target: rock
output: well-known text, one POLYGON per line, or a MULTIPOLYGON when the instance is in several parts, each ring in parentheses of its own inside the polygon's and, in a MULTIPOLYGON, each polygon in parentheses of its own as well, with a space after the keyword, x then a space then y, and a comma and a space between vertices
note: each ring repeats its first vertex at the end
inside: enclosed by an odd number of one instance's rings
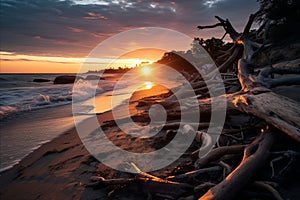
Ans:
POLYGON ((104 80, 104 78, 97 75, 89 75, 84 79, 87 80, 104 80))
POLYGON ((55 78, 54 83, 55 84, 70 84, 75 82, 76 78, 78 79, 82 79, 82 77, 73 76, 69 75, 62 75, 64 76, 59 76, 55 78))
POLYGON ((50 82, 51 80, 40 78, 36 79, 34 79, 33 82, 50 82))

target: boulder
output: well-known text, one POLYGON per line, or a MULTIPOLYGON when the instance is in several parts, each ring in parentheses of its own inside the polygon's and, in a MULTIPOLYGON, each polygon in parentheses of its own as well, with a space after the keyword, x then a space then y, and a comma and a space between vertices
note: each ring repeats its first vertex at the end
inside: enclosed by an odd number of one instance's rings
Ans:
POLYGON ((33 82, 50 82, 52 80, 40 78, 36 78, 38 79, 34 79, 33 82))
POLYGON ((63 76, 59 76, 55 78, 54 83, 55 84, 71 84, 75 82, 76 78, 78 79, 82 79, 82 77, 79 77, 71 75, 61 75, 63 76))

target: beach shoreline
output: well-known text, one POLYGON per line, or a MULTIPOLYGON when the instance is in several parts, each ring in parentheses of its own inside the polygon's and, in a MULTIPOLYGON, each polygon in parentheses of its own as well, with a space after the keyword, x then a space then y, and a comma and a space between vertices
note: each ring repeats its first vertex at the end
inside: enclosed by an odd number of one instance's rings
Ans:
MULTIPOLYGON (((1 84, 10 84, 15 87, 2 88, 1 98, 0 118, 1 140, 0 173, 9 169, 30 153, 45 143, 55 138, 74 126, 74 121, 72 107, 72 84, 54 85, 51 83, 36 83, 31 80, 39 77, 53 79, 60 74, 39 74, 29 75, 19 74, 14 80, 12 74, 5 75, 1 74, 1 84), (53 95, 69 96, 67 99, 56 97, 62 101, 56 101, 53 95), (32 106, 36 101, 40 106, 36 107, 32 106), (19 103, 23 101, 32 104, 24 106, 27 103, 19 103), (31 87, 22 87, 28 83, 31 87), (50 87, 51 92, 47 91, 50 87), (19 81, 15 83, 15 79, 19 81)), ((111 85, 117 82, 123 74, 113 74, 108 76, 104 82, 103 91, 95 94, 95 98, 88 98, 80 101, 85 107, 76 114, 78 120, 83 120, 89 117, 95 113, 100 113, 105 112, 111 109, 113 105, 106 103, 111 101, 112 97, 111 85)), ((129 98, 125 88, 120 91, 124 94, 118 96, 118 102, 113 103, 117 105, 121 104, 125 99, 129 98)), ((92 80, 80 85, 95 85, 97 80, 92 80)), ((85 95, 85 89, 91 89, 83 87, 83 93, 79 90, 79 95, 85 95)))
POLYGON ((74 126, 74 122, 72 114, 72 108, 71 103, 67 105, 63 105, 50 108, 37 109, 24 112, 20 112, 16 114, 11 115, 1 120, 0 124, 1 134, 1 170, 0 172, 10 168, 30 153, 45 143, 50 141, 74 126))
MULTIPOLYGON (((118 171, 102 164, 90 154, 82 143, 75 127, 73 127, 64 133, 45 144, 27 156, 11 169, 0 174, 0 197, 4 199, 101 199, 105 200, 114 199, 145 199, 150 192, 156 193, 159 188, 151 188, 155 191, 148 191, 149 187, 143 187, 143 184, 128 185, 123 189, 111 187, 91 187, 91 177, 102 177, 108 180, 116 178, 134 178, 134 175, 118 171)), ((152 141, 137 138, 133 139, 125 133, 120 130, 115 123, 112 111, 108 111, 97 115, 98 122, 102 127, 107 137, 116 145, 125 150, 136 152, 150 152, 161 147, 166 144, 166 141, 158 139, 152 141)), ((149 119, 147 111, 143 106, 149 108, 151 105, 162 101, 172 93, 165 88, 159 86, 155 86, 148 90, 143 90, 135 92, 129 100, 129 108, 124 103, 115 108, 120 112, 124 109, 129 109, 129 117, 139 119, 144 123, 148 123, 149 119)), ((182 174, 194 170, 194 161, 189 152, 185 156, 181 157, 176 161, 163 169, 151 172, 152 175, 162 178, 178 174, 182 174)), ((285 195, 290 196, 297 195, 296 186, 293 180, 289 185, 289 189, 283 189, 285 195)), ((213 175, 209 174, 209 178, 222 176, 222 170, 218 168, 213 175)), ((291 91, 295 91, 294 87, 284 88, 284 94, 287 96, 291 95, 291 91)), ((182 195, 181 191, 173 190, 171 196, 182 195)), ((169 137, 166 131, 161 134, 165 139, 169 137)), ((246 136, 251 137, 252 131, 245 132, 246 136)), ((242 155, 237 155, 234 160, 239 160, 242 155)), ((90 117, 82 123, 89 123, 90 117)), ((295 99, 299 99, 298 95, 294 96, 295 99)), ((282 92, 281 90, 276 92, 282 92)))
MULTIPOLYGON (((75 127, 72 127, 62 134, 38 148, 28 155, 17 164, 10 169, 0 174, 0 178, 1 198, 6 199, 95 199, 109 199, 106 192, 85 187, 90 181, 90 177, 96 175, 102 175, 108 178, 120 173, 100 163, 86 150, 78 135, 75 127)), ((154 85, 152 89, 144 91, 139 91, 131 97, 130 112, 132 116, 142 112, 136 109, 139 100, 151 96, 159 96, 168 92, 168 90, 154 85)), ((111 111, 107 111, 97 116, 100 126, 104 123, 113 120, 113 116, 111 111)), ((110 139, 116 139, 112 132, 118 127, 111 127, 111 134, 110 139)), ((120 105, 117 109, 121 109, 126 105, 120 105)), ((88 123, 89 119, 85 119, 84 123, 88 123)), ((137 145, 144 148, 142 143, 137 145)))

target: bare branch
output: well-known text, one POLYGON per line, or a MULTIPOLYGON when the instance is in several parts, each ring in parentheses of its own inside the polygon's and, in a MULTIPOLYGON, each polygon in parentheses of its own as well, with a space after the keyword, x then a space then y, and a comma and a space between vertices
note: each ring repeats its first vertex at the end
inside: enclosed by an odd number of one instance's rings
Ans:
POLYGON ((265 189, 271 193, 275 200, 283 200, 283 199, 277 190, 274 189, 271 185, 266 183, 267 182, 260 181, 256 181, 251 185, 265 189))
POLYGON ((242 48, 243 50, 242 46, 237 46, 237 47, 232 54, 223 64, 218 67, 218 68, 220 72, 225 72, 229 66, 230 67, 231 67, 234 61, 238 59, 239 54, 241 54, 242 48))
POLYGON ((231 23, 230 24, 229 20, 225 20, 218 16, 215 16, 215 18, 219 21, 221 22, 219 23, 217 23, 213 25, 203 26, 199 26, 196 28, 201 29, 213 28, 221 26, 224 28, 226 33, 228 33, 233 40, 236 41, 240 35, 233 27, 231 23))
POLYGON ((213 200, 226 199, 233 199, 237 194, 240 190, 242 188, 246 185, 252 176, 262 167, 269 156, 269 150, 271 147, 275 138, 273 133, 269 132, 265 132, 265 133, 261 135, 259 139, 255 140, 250 146, 245 149, 243 159, 238 167, 231 173, 220 183, 211 189, 198 200, 210 200, 215 199, 213 200), (252 148, 256 146, 258 148, 252 148))
POLYGON ((282 74, 280 75, 287 74, 300 74, 300 67, 298 68, 275 68, 271 66, 266 66, 268 67, 264 67, 260 72, 258 76, 259 77, 263 77, 265 78, 272 74, 282 74))
POLYGON ((248 34, 253 23, 256 17, 259 13, 259 11, 254 14, 251 14, 247 23, 245 27, 242 35, 241 38, 246 37, 248 37, 248 34))
MULTIPOLYGON (((225 146, 216 148, 209 152, 209 154, 204 157, 199 159, 195 164, 197 168, 201 168, 213 161, 215 161, 219 159, 223 156, 229 154, 237 154, 242 152, 246 146, 247 145, 236 145, 234 146, 225 146)), ((194 157, 198 156, 199 152, 199 150, 192 152, 192 156, 194 157)))
POLYGON ((273 68, 273 73, 279 74, 283 75, 281 74, 300 74, 300 68, 282 68, 284 69, 280 68, 273 68))
POLYGON ((225 33, 221 38, 222 41, 228 33, 226 31, 225 33))
POLYGON ((296 77, 288 77, 277 79, 271 79, 266 81, 266 82, 269 86, 269 88, 272 88, 280 86, 285 86, 296 85, 300 85, 300 77, 298 76, 294 76, 296 77))
POLYGON ((217 23, 213 25, 201 26, 197 26, 197 28, 201 30, 204 29, 208 29, 217 27, 222 26, 224 25, 221 23, 217 23))
POLYGON ((158 177, 152 175, 148 173, 141 171, 135 164, 131 162, 132 163, 130 163, 132 167, 133 167, 137 174, 143 177, 148 178, 152 180, 154 180, 167 183, 174 184, 179 184, 176 182, 174 182, 162 179, 158 177))
POLYGON ((94 178, 93 182, 85 186, 87 187, 91 187, 96 189, 107 186, 116 185, 127 185, 131 187, 136 187, 140 190, 146 193, 147 192, 154 194, 158 194, 156 193, 170 195, 176 199, 187 191, 192 191, 193 187, 191 185, 183 183, 162 182, 158 180, 146 178, 136 177, 138 178, 129 178, 109 179, 105 179, 101 177, 98 177, 98 179, 94 178))
POLYGON ((197 186, 194 188, 194 192, 199 192, 204 190, 208 188, 210 188, 216 185, 216 184, 208 182, 204 182, 206 183, 202 183, 202 184, 197 186))
POLYGON ((207 168, 195 170, 196 171, 187 172, 187 173, 174 176, 171 176, 167 177, 167 180, 178 181, 186 181, 190 179, 193 179, 202 174, 207 174, 205 175, 212 173, 216 173, 216 171, 220 171, 223 169, 219 166, 215 166, 213 167, 207 168))

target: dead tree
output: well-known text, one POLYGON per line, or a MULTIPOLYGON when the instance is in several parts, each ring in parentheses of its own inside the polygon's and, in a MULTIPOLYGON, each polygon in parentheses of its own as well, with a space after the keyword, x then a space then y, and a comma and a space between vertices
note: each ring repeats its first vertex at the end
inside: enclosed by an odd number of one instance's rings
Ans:
MULTIPOLYGON (((242 89, 238 92, 226 95, 227 101, 229 106, 262 119, 274 127, 300 143, 300 104, 288 98, 272 92, 271 88, 284 85, 300 85, 300 76, 289 76, 275 79, 269 77, 272 73, 291 74, 299 74, 299 64, 297 68, 275 68, 272 66, 257 66, 252 58, 262 49, 263 45, 249 39, 249 32, 252 24, 258 14, 258 12, 250 16, 249 20, 244 29, 243 33, 238 33, 233 27, 229 21, 216 16, 218 23, 214 25, 206 26, 198 26, 199 29, 213 28, 220 26, 224 28, 226 32, 232 38, 236 45, 241 44, 244 50, 243 56, 239 59, 237 76, 242 89), (254 72, 260 69, 259 74, 254 72)), ((251 177, 247 172, 251 171, 251 174, 259 169, 265 161, 275 136, 271 133, 264 133, 261 137, 244 150, 244 157, 238 167, 232 172, 220 183, 213 187, 203 196, 199 199, 229 199, 235 196, 241 188, 246 185, 251 177), (255 149, 253 154, 253 148, 255 149)), ((229 66, 225 65, 221 65, 218 70, 222 71, 229 66)), ((234 52, 228 60, 233 60, 237 58, 234 52)), ((200 105, 203 100, 199 100, 200 105)))
MULTIPOLYGON (((291 74, 299 73, 299 68, 295 69, 279 69, 273 70, 271 66, 260 67, 260 74, 255 75, 254 70, 258 68, 252 60, 256 48, 259 51, 262 45, 252 41, 248 38, 249 31, 257 13, 250 16, 249 20, 242 34, 237 33, 228 20, 225 20, 219 17, 216 17, 220 22, 212 26, 197 26, 202 29, 222 26, 234 41, 236 43, 243 44, 244 49, 244 53, 238 64, 238 78, 242 88, 242 90, 232 95, 228 95, 228 103, 233 105, 239 110, 256 116, 263 119, 272 125, 276 127, 300 143, 300 104, 292 100, 274 93, 269 88, 285 85, 291 85, 300 84, 300 77, 298 76, 275 79, 269 78, 268 77, 272 72, 277 73, 281 71, 280 73, 291 74)), ((236 56, 232 53, 232 57, 236 56)))

